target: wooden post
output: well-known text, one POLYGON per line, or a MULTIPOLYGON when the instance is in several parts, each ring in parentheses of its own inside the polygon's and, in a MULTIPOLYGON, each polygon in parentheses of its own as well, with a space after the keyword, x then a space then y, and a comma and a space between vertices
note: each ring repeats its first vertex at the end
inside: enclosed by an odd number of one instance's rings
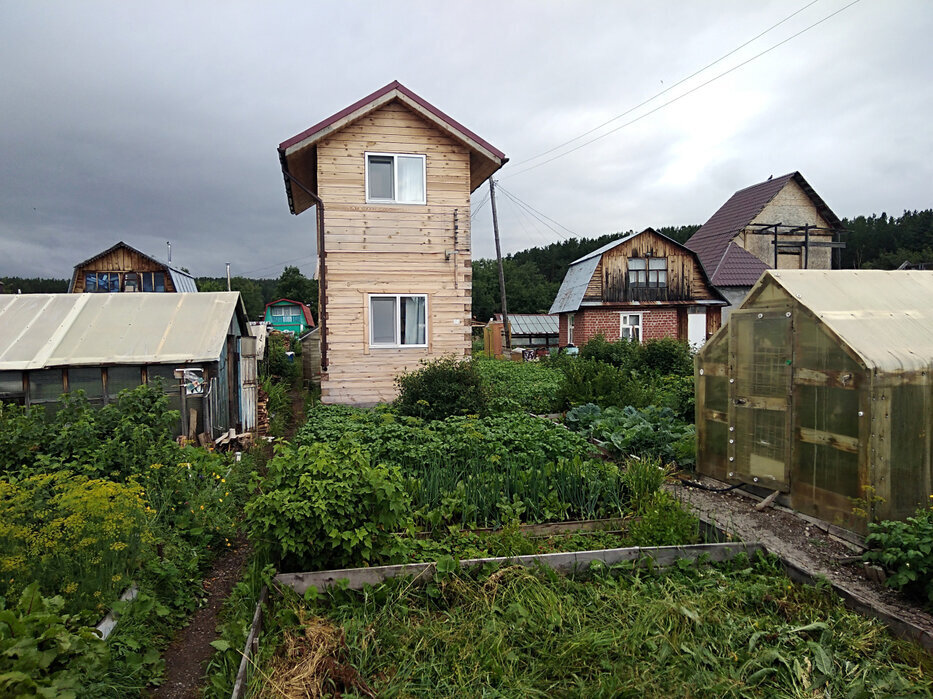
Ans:
POLYGON ((489 179, 490 188, 490 196, 492 211, 495 245, 496 249, 502 313, 504 326, 506 349, 511 350, 511 330, 508 315, 504 273, 501 254, 499 233, 495 195, 495 189, 493 177, 489 179))

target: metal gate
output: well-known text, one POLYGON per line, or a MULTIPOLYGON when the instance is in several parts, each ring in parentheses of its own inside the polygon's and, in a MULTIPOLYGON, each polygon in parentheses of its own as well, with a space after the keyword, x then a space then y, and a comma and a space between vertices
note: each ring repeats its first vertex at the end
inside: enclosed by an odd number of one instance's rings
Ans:
POLYGON ((782 311, 734 311, 730 317, 730 372, 731 376, 729 416, 729 469, 733 478, 747 482, 760 484, 775 489, 788 490, 790 482, 791 431, 789 406, 792 392, 792 313, 782 311))

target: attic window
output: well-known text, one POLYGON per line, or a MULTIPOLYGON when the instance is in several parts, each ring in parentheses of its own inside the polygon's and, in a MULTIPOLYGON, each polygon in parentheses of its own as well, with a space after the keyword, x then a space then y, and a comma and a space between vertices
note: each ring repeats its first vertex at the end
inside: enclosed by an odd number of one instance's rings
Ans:
POLYGON ((628 279, 630 287, 649 288, 665 288, 667 284, 667 258, 630 258, 628 262, 628 279))
POLYGON ((425 169, 426 157, 422 155, 409 155, 378 153, 366 153, 366 202, 372 203, 426 204, 425 169))

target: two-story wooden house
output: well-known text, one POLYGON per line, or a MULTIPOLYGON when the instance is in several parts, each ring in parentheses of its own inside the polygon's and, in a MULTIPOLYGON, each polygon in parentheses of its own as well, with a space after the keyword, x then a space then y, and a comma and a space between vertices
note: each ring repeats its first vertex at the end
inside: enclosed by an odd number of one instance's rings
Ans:
POLYGON ((845 246, 838 238, 842 231, 842 223, 799 172, 793 172, 739 190, 686 242, 686 246, 697 253, 707 275, 714 286, 731 304, 722 311, 724 320, 733 306, 738 306, 766 269, 832 269, 839 266, 834 263, 834 249, 845 246))
POLYGON ((177 267, 141 252, 121 241, 104 251, 76 265, 68 289, 69 293, 168 292, 197 292, 196 281, 191 274, 177 267))
POLYGON ((507 161, 502 152, 396 81, 278 145, 290 210, 294 214, 316 208, 319 267, 322 402, 368 404, 391 400, 397 395, 394 381, 397 374, 417 368, 421 360, 446 355, 468 355, 471 347, 471 290, 470 195, 507 161))
POLYGON ((559 342, 561 346, 584 344, 598 334, 609 340, 628 339, 639 342, 667 337, 688 340, 688 314, 692 311, 705 320, 705 338, 720 328, 720 310, 727 302, 710 284, 695 254, 679 243, 649 228, 620 238, 571 263, 549 313, 559 315, 559 342))

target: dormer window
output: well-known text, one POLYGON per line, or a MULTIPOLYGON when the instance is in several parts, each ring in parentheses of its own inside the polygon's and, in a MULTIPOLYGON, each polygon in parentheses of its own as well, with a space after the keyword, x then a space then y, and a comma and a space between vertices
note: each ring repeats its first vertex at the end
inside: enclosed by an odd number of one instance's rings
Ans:
POLYGON ((629 286, 633 288, 667 288, 667 258, 648 258, 630 258, 628 262, 628 276, 629 286))
POLYGON ((415 204, 426 204, 425 175, 426 156, 422 155, 375 153, 366 153, 366 203, 415 204))

